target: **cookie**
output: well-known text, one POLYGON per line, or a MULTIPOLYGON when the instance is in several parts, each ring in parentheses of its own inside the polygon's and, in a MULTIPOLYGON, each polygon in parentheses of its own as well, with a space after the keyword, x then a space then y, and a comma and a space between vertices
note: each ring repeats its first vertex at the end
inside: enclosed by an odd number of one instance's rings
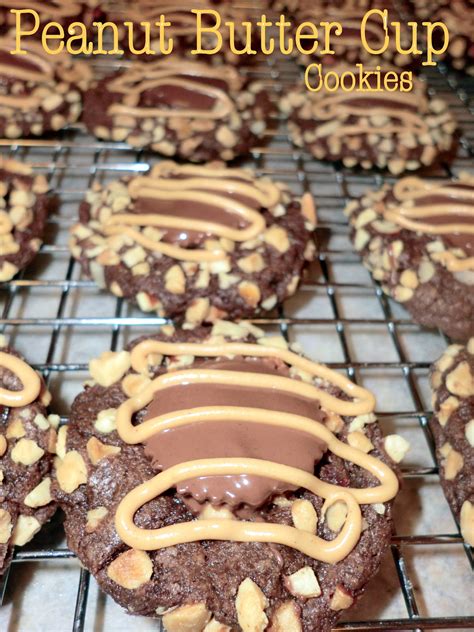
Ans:
POLYGON ((387 294, 403 304, 417 323, 429 327, 437 327, 455 340, 465 340, 474 335, 474 294, 472 290, 474 282, 474 176, 462 173, 458 180, 450 181, 425 180, 409 176, 398 181, 393 188, 386 185, 379 191, 369 191, 361 199, 350 202, 346 209, 352 229, 352 240, 364 263, 387 294))
POLYGON ((454 69, 464 71, 470 75, 474 75, 474 47, 472 39, 472 35, 474 31, 474 5, 468 0, 453 0, 449 5, 441 7, 435 14, 435 20, 444 23, 448 29, 450 37, 450 41, 449 46, 445 54, 440 57, 451 64, 454 69))
POLYGON ((51 131, 57 131, 78 120, 82 109, 82 92, 88 85, 92 74, 88 65, 81 61, 73 61, 66 53, 56 56, 48 55, 39 43, 31 41, 22 45, 27 54, 22 56, 9 54, 15 47, 14 40, 8 36, 0 37, 0 137, 12 139, 30 136, 40 136, 51 131))
MULTIPOLYGON (((98 0, 29 0, 27 5, 20 0, 3 0, 0 9, 0 34, 14 33, 16 26, 16 15, 10 12, 15 9, 26 9, 37 12, 41 25, 54 21, 66 29, 74 22, 80 22, 90 27, 93 21, 104 19, 105 15, 98 0)), ((34 18, 31 14, 23 14, 20 19, 23 31, 34 30, 36 26, 34 18)), ((42 30, 38 29, 34 35, 41 39, 42 30)))
POLYGON ((80 222, 72 228, 70 246, 72 254, 80 263, 85 274, 93 278, 99 286, 136 303, 143 311, 183 320, 189 326, 224 317, 245 318, 271 309, 295 292, 306 262, 313 259, 315 249, 312 234, 317 220, 311 195, 307 194, 301 201, 295 198, 284 185, 256 175, 250 170, 225 167, 221 162, 202 166, 180 165, 166 160, 154 167, 149 174, 121 180, 90 191, 80 208, 80 222))
POLYGON ((407 449, 407 442, 396 434, 384 438, 373 414, 374 396, 340 374, 290 351, 283 337, 268 336, 251 325, 221 321, 210 328, 186 331, 163 327, 158 335, 135 341, 127 351, 105 353, 89 363, 92 381, 74 401, 69 425, 60 431, 61 457, 57 464, 53 494, 64 510, 68 545, 96 578, 101 588, 132 613, 153 617, 161 615, 167 632, 186 630, 300 630, 304 632, 328 631, 342 613, 357 600, 388 547, 392 529, 392 500, 398 491, 397 465, 407 449))
MULTIPOLYGON (((384 90, 377 92, 348 92, 341 89, 329 91, 323 86, 319 92, 308 92, 304 87, 290 91, 282 98, 280 106, 281 110, 289 119, 288 126, 291 138, 295 145, 304 148, 319 160, 340 161, 347 167, 360 166, 365 169, 376 167, 386 169, 396 175, 408 170, 413 170, 433 164, 451 149, 456 123, 443 100, 429 97, 425 83, 413 77, 413 90, 408 92, 391 92, 384 90)), ((397 80, 397 71, 373 70, 368 78, 368 85, 375 89, 389 74, 391 79, 397 80)), ((334 71, 340 78, 346 74, 347 69, 334 71)), ((348 78, 348 85, 353 83, 348 78)))
POLYGON ((0 347, 0 575, 6 571, 12 556, 14 546, 22 546, 30 541, 55 512, 56 506, 51 497, 51 480, 50 476, 56 440, 56 431, 60 418, 56 415, 47 415, 47 407, 51 397, 39 375, 27 364, 16 351, 6 345, 5 339, 1 335, 0 347))
POLYGON ((166 58, 155 62, 147 63, 137 62, 128 68, 102 80, 86 93, 83 119, 90 132, 100 139, 126 142, 133 147, 150 149, 168 156, 178 156, 196 163, 218 158, 228 160, 247 154, 263 138, 267 125, 267 117, 272 108, 268 95, 261 82, 247 82, 235 68, 225 65, 215 67, 206 64, 180 59, 166 58))
POLYGON ((461 533, 466 543, 474 548, 474 338, 471 338, 466 347, 459 345, 451 345, 433 366, 430 375, 430 380, 433 393, 433 404, 434 414, 430 421, 430 426, 436 445, 436 454, 439 465, 440 480, 447 500, 460 526, 461 533))
POLYGON ((26 164, 0 157, 0 282, 5 282, 11 280, 19 270, 23 269, 33 260, 41 245, 48 214, 55 207, 55 198, 49 194, 48 184, 43 175, 34 175, 30 166, 26 164))
POLYGON ((205 31, 215 26, 219 19, 222 25, 228 22, 234 23, 233 44, 236 50, 242 51, 246 49, 246 30, 241 22, 251 20, 256 13, 242 7, 237 7, 213 0, 200 0, 190 5, 178 0, 167 0, 157 5, 156 0, 140 0, 132 6, 123 7, 115 19, 119 26, 119 35, 122 49, 127 57, 136 58, 136 53, 140 54, 140 61, 148 62, 155 61, 160 53, 159 29, 155 27, 148 35, 148 27, 144 27, 144 23, 157 24, 163 14, 170 25, 166 27, 166 47, 170 37, 173 41, 172 55, 186 57, 190 59, 213 64, 227 63, 237 65, 243 62, 247 64, 255 60, 255 56, 234 54, 230 47, 230 30, 220 28, 221 42, 214 33, 205 31), (201 49, 215 51, 211 55, 203 53, 194 55, 190 52, 197 48, 197 34, 202 25, 201 42, 201 49), (123 26, 124 14, 134 25, 133 32, 123 26), (199 18, 193 11, 203 11, 199 18), (149 36, 150 45, 146 45, 149 36))

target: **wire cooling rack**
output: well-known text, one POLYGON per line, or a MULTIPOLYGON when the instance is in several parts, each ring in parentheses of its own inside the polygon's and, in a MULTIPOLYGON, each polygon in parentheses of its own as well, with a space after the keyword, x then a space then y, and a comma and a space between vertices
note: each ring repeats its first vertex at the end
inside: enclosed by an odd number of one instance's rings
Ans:
MULTIPOLYGON (((377 187, 392 179, 381 173, 361 172, 319 162, 290 145, 284 121, 278 120, 276 129, 268 134, 268 144, 254 150, 245 164, 288 184, 297 195, 310 190, 315 196, 319 213, 317 236, 319 255, 298 295, 275 312, 252 322, 270 331, 279 330, 288 340, 301 342, 306 354, 342 371, 377 392, 380 423, 386 432, 399 432, 410 440, 413 448, 404 469, 404 484, 397 507, 396 532, 379 577, 368 587, 368 594, 337 628, 347 630, 474 629, 474 609, 472 603, 472 551, 465 546, 441 490, 428 421, 431 407, 428 383, 428 368, 450 342, 441 334, 415 326, 403 308, 386 298, 361 265, 350 243, 348 226, 342 210, 346 202, 370 187, 377 187)), ((104 350, 119 348, 135 337, 154 330, 165 322, 162 318, 146 316, 121 300, 100 292, 92 282, 81 277, 79 267, 67 253, 67 230, 76 219, 78 205, 89 185, 146 170, 160 158, 116 143, 98 142, 77 125, 50 140, 0 141, 0 152, 28 162, 47 176, 62 202, 58 213, 49 220, 47 238, 35 262, 9 283, 0 285, 0 325, 14 345, 42 372, 53 394, 55 409, 66 424, 69 406, 86 376, 88 358, 104 350)), ((27 548, 16 550, 11 570, 1 586, 0 628, 12 632, 81 630, 108 631, 156 629, 157 624, 127 617, 104 595, 66 547, 57 517, 27 548)), ((474 170, 474 80, 452 74, 444 67, 428 72, 429 89, 448 101, 463 133, 455 161, 427 174, 430 178, 450 177, 462 170, 474 170)), ((243 71, 266 82, 276 98, 299 80, 297 66, 287 58, 277 58, 243 71)), ((107 68, 122 63, 109 61, 107 68)))

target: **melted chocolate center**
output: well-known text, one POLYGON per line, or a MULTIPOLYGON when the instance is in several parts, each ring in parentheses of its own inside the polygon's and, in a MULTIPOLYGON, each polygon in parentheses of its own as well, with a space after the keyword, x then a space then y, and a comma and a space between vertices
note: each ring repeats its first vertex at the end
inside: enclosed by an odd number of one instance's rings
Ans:
MULTIPOLYGON (((209 458, 252 458, 273 461, 313 473, 315 465, 321 458, 327 446, 316 438, 293 429, 257 424, 247 424, 230 419, 223 422, 205 422, 183 426, 167 430, 152 437, 145 443, 145 452, 157 469, 164 470, 186 461, 209 458)), ((205 406, 249 406, 267 410, 270 417, 272 411, 288 412, 301 415, 318 422, 324 421, 325 415, 316 401, 276 390, 214 384, 210 385, 189 384, 166 389, 157 395, 148 408, 145 420, 174 411, 205 406)), ((177 491, 194 513, 199 513, 204 503, 209 502, 215 506, 226 505, 234 509, 245 507, 257 508, 276 495, 295 489, 291 484, 257 476, 234 475, 230 476, 207 476, 185 481, 177 486, 177 491)), ((249 372, 288 376, 288 367, 267 360, 238 358, 233 360, 204 361, 198 364, 200 368, 249 372)))
MULTIPOLYGON (((235 213, 225 211, 221 208, 197 201, 175 200, 160 200, 146 197, 137 199, 134 205, 133 212, 137 214, 153 214, 170 215, 185 219, 192 219, 220 224, 235 229, 245 229, 249 224, 235 213)), ((213 236, 211 231, 205 233, 184 229, 160 229, 163 233, 163 241, 169 243, 177 243, 182 247, 199 246, 207 239, 213 236)), ((212 193, 218 196, 236 200, 249 207, 258 210, 260 205, 253 199, 236 194, 230 191, 224 192, 216 191, 212 193)), ((202 188, 195 189, 208 194, 210 189, 206 189, 206 182, 204 178, 202 188)), ((187 178, 169 178, 168 179, 182 180, 187 178)), ((238 178, 233 179, 238 182, 238 178)))

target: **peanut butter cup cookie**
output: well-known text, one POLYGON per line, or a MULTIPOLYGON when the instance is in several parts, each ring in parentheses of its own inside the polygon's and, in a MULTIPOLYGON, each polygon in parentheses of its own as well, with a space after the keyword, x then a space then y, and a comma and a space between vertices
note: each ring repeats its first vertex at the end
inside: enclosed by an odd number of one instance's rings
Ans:
POLYGON ((471 338, 466 347, 455 345, 450 346, 432 368, 431 375, 431 386, 433 390, 433 401, 434 415, 429 424, 435 440, 437 458, 440 465, 440 477, 444 492, 455 516, 459 523, 464 540, 474 548, 474 338, 471 338))
POLYGON ((11 139, 29 136, 40 136, 48 132, 60 130, 69 124, 77 121, 82 111, 82 91, 88 86, 91 76, 89 66, 81 61, 73 61, 66 53, 55 56, 49 55, 44 51, 40 43, 28 41, 23 47, 27 55, 11 55, 10 51, 15 48, 13 38, 0 36, 0 137, 11 139))
POLYGON ((374 575, 390 542, 392 501, 399 487, 395 464, 408 449, 404 439, 394 434, 384 439, 373 413, 375 397, 340 374, 290 351, 283 337, 266 337, 251 325, 220 321, 210 330, 177 331, 166 325, 158 335, 134 341, 128 351, 105 353, 90 363, 92 381, 73 403, 70 425, 60 430, 61 455, 57 464, 54 494, 66 513, 65 527, 69 546, 96 578, 102 588, 131 613, 155 617, 162 615, 167 632, 196 631, 264 630, 313 632, 329 630, 343 612, 357 600, 369 579, 374 575))
POLYGON ((301 201, 295 198, 284 185, 255 175, 251 170, 228 168, 219 162, 202 166, 180 165, 167 160, 154 167, 148 175, 122 179, 107 186, 90 191, 80 209, 80 223, 72 228, 70 244, 72 254, 80 262, 85 273, 93 278, 99 286, 136 303, 144 311, 180 319, 190 326, 224 317, 235 318, 249 317, 272 308, 296 291, 306 262, 313 259, 315 249, 312 234, 317 220, 311 195, 307 194, 301 201))
POLYGON ((268 95, 261 82, 246 82, 235 68, 224 65, 216 67, 190 60, 165 58, 156 62, 148 63, 137 62, 127 69, 102 80, 86 94, 83 120, 90 131, 100 139, 119 141, 124 141, 134 147, 151 149, 167 156, 177 156, 196 162, 200 162, 220 158, 227 161, 246 154, 263 138, 267 125, 267 117, 272 108, 268 95))
POLYGON ((403 178, 391 188, 387 185, 377 192, 369 191, 360 199, 349 204, 346 209, 352 229, 352 236, 355 248, 361 255, 364 263, 387 294, 405 305, 415 321, 428 327, 437 327, 454 339, 465 340, 474 335, 474 202, 474 177, 463 173, 458 180, 450 181, 425 180, 413 177, 403 178))
POLYGON ((4 336, 0 336, 0 411, 1 415, 0 428, 0 575, 4 573, 10 561, 14 546, 21 546, 29 542, 40 529, 51 517, 56 507, 51 497, 51 480, 50 475, 56 441, 56 429, 59 423, 59 416, 47 414, 47 407, 51 398, 40 376, 11 348, 6 345, 4 336))
MULTIPOLYGON (((299 147, 303 147, 315 157, 322 160, 341 161, 348 167, 360 166, 365 169, 376 167, 388 169, 393 175, 431 165, 439 159, 440 155, 449 151, 453 144, 453 134, 456 128, 456 123, 443 100, 429 98, 424 82, 413 77, 413 90, 392 92, 382 89, 373 92, 336 90, 328 91, 324 86, 317 92, 308 92, 305 88, 292 90, 281 100, 281 110, 289 119, 288 126, 292 140, 299 147)), ((404 81, 397 71, 375 70, 365 75, 367 84, 374 89, 388 81, 404 81)), ((346 87, 355 83, 346 70, 334 70, 346 87)))
POLYGON ((30 166, 26 164, 0 157, 0 282, 10 281, 16 273, 28 265, 35 256, 41 246, 43 234, 48 214, 55 204, 55 200, 49 193, 49 189, 46 179, 40 175, 34 175, 30 166))

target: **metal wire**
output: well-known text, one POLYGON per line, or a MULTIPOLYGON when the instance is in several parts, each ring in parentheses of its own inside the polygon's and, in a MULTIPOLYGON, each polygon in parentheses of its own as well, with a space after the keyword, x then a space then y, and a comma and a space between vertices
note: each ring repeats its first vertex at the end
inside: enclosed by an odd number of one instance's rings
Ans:
MULTIPOLYGON (((327 335, 328 328, 335 332, 342 356, 341 360, 328 362, 331 367, 345 370, 352 379, 359 380, 363 373, 381 369, 395 372, 402 378, 411 401, 410 410, 390 410, 379 415, 382 419, 417 420, 430 464, 403 469, 404 478, 417 480, 421 485, 438 475, 433 439, 428 426, 429 413, 417 378, 422 374, 426 375, 430 361, 413 361, 410 347, 404 339, 403 332, 421 332, 406 315, 402 317, 367 274, 363 283, 351 276, 341 281, 335 271, 336 264, 347 264, 359 270, 359 259, 349 244, 347 222, 340 211, 358 187, 380 186, 386 179, 385 174, 354 172, 337 165, 322 164, 290 145, 283 121, 277 121, 279 127, 269 134, 269 144, 254 150, 248 163, 260 173, 284 180, 299 192, 310 191, 315 192, 321 211, 318 233, 319 255, 319 273, 302 287, 302 292, 327 298, 329 312, 307 314, 291 313, 285 305, 274 316, 255 319, 255 324, 278 329, 287 339, 294 340, 299 327, 311 327, 315 337, 327 335), (383 357, 361 361, 353 350, 349 331, 355 326, 387 331, 396 358, 389 360, 383 357), (342 299, 354 293, 362 294, 379 306, 367 315, 353 317, 341 308, 342 299), (341 238, 341 245, 325 241, 328 234, 341 238)), ((79 330, 99 329, 113 350, 117 347, 122 333, 143 327, 160 326, 166 322, 163 318, 127 314, 123 301, 117 298, 112 316, 97 316, 93 314, 75 316, 69 314, 72 292, 95 291, 99 302, 101 295, 92 282, 79 278, 77 263, 70 257, 63 278, 34 279, 34 265, 19 274, 15 280, 0 286, 1 297, 0 328, 20 339, 23 331, 32 326, 40 329, 47 344, 45 360, 34 365, 51 384, 58 376, 68 376, 88 369, 83 362, 55 362, 59 339, 65 330, 69 334, 79 330), (47 315, 39 318, 14 316, 12 305, 20 296, 27 303, 43 288, 58 291, 58 298, 47 315)), ((143 172, 158 158, 141 151, 133 155, 127 145, 95 141, 79 124, 67 130, 52 140, 0 140, 0 150, 11 156, 27 160, 46 175, 64 204, 77 206, 84 195, 84 189, 72 189, 63 183, 69 174, 86 176, 88 186, 103 178, 143 172)), ((405 556, 408 547, 425 547, 431 545, 463 546, 460 532, 450 533, 395 534, 391 546, 393 566, 407 613, 402 618, 341 623, 337 629, 352 630, 406 630, 474 628, 474 616, 423 616, 405 556)), ((453 74, 446 68, 442 67, 428 74, 429 87, 438 95, 447 99, 462 128, 459 152, 453 166, 446 165, 433 176, 451 176, 472 163, 474 156, 474 80, 453 74)), ((245 69, 247 73, 265 81, 276 96, 300 79, 293 61, 283 58, 245 69)), ((67 548, 43 544, 15 551, 12 572, 4 578, 0 591, 2 597, 18 563, 54 562, 75 557, 67 548)), ((40 250, 51 262, 69 256, 66 244, 57 242, 54 233, 69 226, 75 219, 61 211, 49 220, 52 236, 40 250)), ((76 603, 70 626, 76 632, 84 631, 89 593, 89 572, 78 566, 78 585, 76 603)), ((473 565, 472 550, 464 546, 469 562, 473 565)), ((70 623, 62 622, 61 629, 67 629, 70 623)), ((448 341, 439 333, 442 345, 448 341)))

